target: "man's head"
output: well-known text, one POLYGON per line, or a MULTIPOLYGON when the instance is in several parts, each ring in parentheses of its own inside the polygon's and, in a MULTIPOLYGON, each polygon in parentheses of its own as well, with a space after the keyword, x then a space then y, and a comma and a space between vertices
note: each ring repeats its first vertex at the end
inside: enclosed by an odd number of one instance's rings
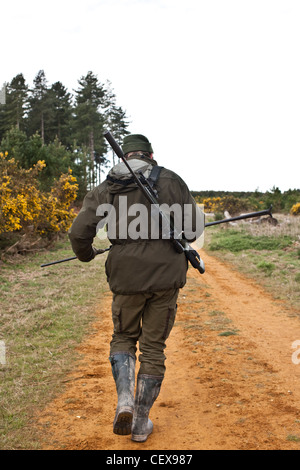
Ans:
POLYGON ((140 134, 133 134, 126 136, 123 141, 122 149, 125 156, 128 156, 129 153, 135 152, 133 153, 141 152, 152 158, 153 150, 151 144, 148 139, 144 136, 140 134))

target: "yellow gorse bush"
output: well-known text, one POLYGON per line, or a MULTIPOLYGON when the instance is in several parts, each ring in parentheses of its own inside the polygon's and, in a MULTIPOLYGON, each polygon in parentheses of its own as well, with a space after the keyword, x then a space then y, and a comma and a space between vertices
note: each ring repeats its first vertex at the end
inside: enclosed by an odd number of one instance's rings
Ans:
POLYGON ((204 210, 209 213, 213 212, 222 212, 224 209, 224 202, 221 197, 215 197, 211 198, 206 198, 201 200, 202 204, 204 204, 204 210))
POLYGON ((300 215, 300 202, 295 204, 294 204, 291 209, 290 211, 291 215, 300 215))
POLYGON ((243 211, 247 210, 247 202, 241 199, 231 195, 229 195, 222 197, 214 197, 204 198, 196 197, 196 202, 204 204, 204 211, 207 213, 222 213, 226 210, 230 212, 231 215, 233 215, 243 211))
POLYGON ((25 231, 30 226, 33 231, 40 235, 48 235, 59 232, 66 232, 70 226, 75 215, 74 211, 70 209, 70 205, 76 198, 78 187, 76 179, 72 174, 71 170, 66 174, 61 175, 60 179, 55 182, 50 192, 42 192, 39 188, 38 179, 38 175, 46 165, 44 161, 38 161, 36 165, 29 169, 20 168, 17 162, 13 159, 9 159, 7 152, 4 153, 0 152, 0 234, 5 233, 23 230, 25 231))

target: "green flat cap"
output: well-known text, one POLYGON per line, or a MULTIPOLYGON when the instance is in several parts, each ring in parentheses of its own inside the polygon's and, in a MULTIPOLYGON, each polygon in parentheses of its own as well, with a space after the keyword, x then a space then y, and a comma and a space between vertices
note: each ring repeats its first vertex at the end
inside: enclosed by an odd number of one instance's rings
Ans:
POLYGON ((122 149, 124 154, 126 154, 130 152, 139 151, 143 151, 151 153, 153 153, 153 150, 151 144, 148 139, 144 136, 140 134, 133 134, 126 136, 123 141, 122 149))

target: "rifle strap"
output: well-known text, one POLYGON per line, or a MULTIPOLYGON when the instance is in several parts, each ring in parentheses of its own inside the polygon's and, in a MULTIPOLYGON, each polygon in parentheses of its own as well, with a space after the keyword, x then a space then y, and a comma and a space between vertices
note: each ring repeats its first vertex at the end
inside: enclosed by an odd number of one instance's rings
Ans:
POLYGON ((148 178, 148 182, 149 181, 152 188, 154 189, 155 186, 159 178, 161 171, 163 168, 163 167, 156 165, 152 168, 152 169, 150 174, 148 178))

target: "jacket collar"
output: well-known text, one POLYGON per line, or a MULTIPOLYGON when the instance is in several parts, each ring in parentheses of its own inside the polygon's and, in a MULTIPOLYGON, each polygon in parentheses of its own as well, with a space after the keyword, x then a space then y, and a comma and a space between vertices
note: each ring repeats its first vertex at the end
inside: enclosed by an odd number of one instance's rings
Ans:
POLYGON ((148 163, 153 165, 153 166, 157 165, 157 162, 155 160, 148 157, 144 155, 135 154, 128 157, 127 161, 133 160, 137 160, 146 161, 148 163))

